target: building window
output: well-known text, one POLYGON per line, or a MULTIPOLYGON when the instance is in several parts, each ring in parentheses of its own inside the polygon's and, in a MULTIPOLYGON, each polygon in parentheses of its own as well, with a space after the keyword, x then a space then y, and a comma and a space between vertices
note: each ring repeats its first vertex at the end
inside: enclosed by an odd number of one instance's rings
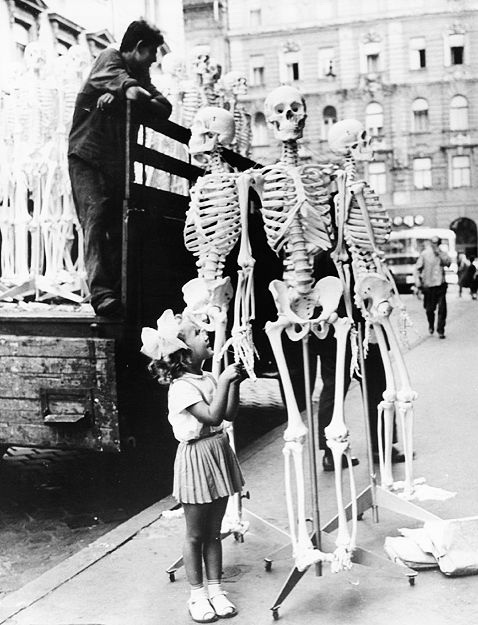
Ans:
POLYGON ((464 61, 463 62, 464 54, 464 50, 463 46, 453 46, 450 48, 451 58, 451 64, 454 65, 462 65, 464 61))
POLYGON ((470 160, 469 156, 452 156, 452 163, 451 180, 453 188, 465 187, 469 187, 471 181, 470 160))
POLYGON ((379 68, 379 55, 377 54, 369 54, 366 58, 367 73, 374 73, 378 72, 379 68))
POLYGON ((252 146, 258 146, 267 145, 269 141, 266 120, 264 114, 261 112, 257 112, 254 116, 252 126, 252 146))
POLYGON ((360 58, 361 73, 373 74, 379 72, 381 68, 380 52, 381 54, 380 43, 376 41, 368 41, 362 45, 362 50, 360 58))
POLYGON ((410 69, 413 70, 421 69, 426 67, 426 58, 425 37, 418 37, 410 39, 410 46, 409 50, 410 54, 409 58, 410 60, 410 69))
POLYGON ((377 136, 381 136, 383 133, 383 110, 381 105, 375 102, 372 102, 367 106, 366 111, 366 130, 372 135, 377 136))
POLYGON ((452 98, 450 105, 450 130, 455 131, 459 131, 468 130, 468 100, 463 96, 457 95, 452 98))
POLYGON ((413 121, 413 132, 427 132, 429 128, 428 105, 428 101, 422 98, 418 98, 412 103, 413 121))
POLYGON ((465 48, 465 34, 456 32, 445 35, 445 57, 444 62, 445 66, 456 66, 465 64, 466 49, 465 48))
POLYGON ((298 60, 292 57, 292 54, 289 59, 286 56, 285 63, 285 81, 287 83, 299 80, 299 65, 298 60))
POLYGON ((25 49, 28 44, 30 40, 29 28, 25 25, 16 21, 13 25, 13 34, 15 42, 16 56, 17 61, 22 61, 24 56, 25 49))
POLYGON ((378 161, 376 162, 370 162, 368 165, 368 173, 370 185, 374 191, 378 194, 382 194, 386 193, 386 167, 385 162, 378 161))
POLYGON ((255 55, 250 57, 250 79, 249 81, 251 86, 264 86, 265 82, 265 70, 264 57, 261 55, 255 55))
POLYGON ((337 121, 337 115, 335 107, 331 106, 327 106, 323 109, 322 130, 321 136, 322 140, 327 140, 330 129, 337 121))
POLYGON ((280 54, 280 82, 283 84, 290 84, 300 79, 300 74, 301 56, 300 51, 296 50, 292 51, 285 51, 280 54))
POLYGON ((429 189, 432 187, 431 168, 431 158, 415 158, 413 161, 413 175, 414 187, 417 189, 429 189))
POLYGON ((260 27, 262 24, 262 13, 260 8, 254 8, 256 9, 251 9, 249 13, 249 18, 250 26, 252 29, 256 29, 260 27))
POLYGON ((335 53, 334 48, 320 48, 318 55, 318 74, 319 78, 332 77, 336 77, 335 58, 335 53))

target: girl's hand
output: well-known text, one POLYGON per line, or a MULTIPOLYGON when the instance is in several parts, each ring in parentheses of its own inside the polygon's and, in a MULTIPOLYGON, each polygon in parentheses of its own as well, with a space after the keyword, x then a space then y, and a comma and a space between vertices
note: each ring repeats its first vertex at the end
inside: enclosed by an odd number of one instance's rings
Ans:
POLYGON ((227 366, 221 374, 220 377, 230 382, 237 382, 245 380, 246 374, 242 363, 234 363, 227 366))

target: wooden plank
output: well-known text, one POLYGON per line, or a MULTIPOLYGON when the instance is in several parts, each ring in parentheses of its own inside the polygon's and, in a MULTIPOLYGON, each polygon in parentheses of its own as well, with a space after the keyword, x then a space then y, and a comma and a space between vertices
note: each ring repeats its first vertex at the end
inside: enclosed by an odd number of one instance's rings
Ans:
POLYGON ((0 335, 0 357, 3 364, 3 357, 31 357, 35 358, 46 357, 54 355, 58 358, 90 358, 90 344, 94 345, 95 357, 102 359, 106 358, 109 353, 110 345, 114 345, 114 339, 75 338, 55 337, 0 335))
POLYGON ((160 216, 168 218, 178 219, 184 222, 186 212, 189 205, 189 197, 150 187, 137 184, 133 184, 131 191, 131 204, 137 208, 142 209, 152 210, 160 216))
POLYGON ((197 180, 197 178, 205 173, 203 169, 189 163, 138 144, 132 146, 132 156, 133 160, 140 163, 187 179, 191 181, 197 180))
POLYGON ((39 397, 39 388, 54 389, 79 388, 91 387, 93 383, 93 377, 91 371, 76 372, 73 377, 71 372, 64 375, 46 375, 19 376, 16 372, 4 373, 0 376, 0 398, 26 398, 35 399, 39 397))
MULTIPOLYGON (((91 430, 86 430, 79 425, 71 424, 63 426, 56 425, 52 426, 40 424, 13 424, 11 425, 0 423, 0 443, 4 444, 8 443, 9 446, 26 446, 65 449, 86 449, 97 450, 102 447, 97 438, 96 433, 91 430)), ((112 435, 108 434, 107 439, 109 444, 112 435)))

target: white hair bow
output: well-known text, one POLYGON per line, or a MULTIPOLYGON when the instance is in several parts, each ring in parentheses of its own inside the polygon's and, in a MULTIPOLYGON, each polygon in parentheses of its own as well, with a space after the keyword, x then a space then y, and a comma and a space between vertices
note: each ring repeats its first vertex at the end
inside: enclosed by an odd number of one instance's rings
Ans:
POLYGON ((183 341, 178 338, 179 328, 179 322, 175 317, 171 309, 167 309, 157 321, 157 330, 149 327, 143 328, 141 335, 142 343, 141 352, 152 359, 158 360, 180 349, 188 349, 188 347, 183 341))

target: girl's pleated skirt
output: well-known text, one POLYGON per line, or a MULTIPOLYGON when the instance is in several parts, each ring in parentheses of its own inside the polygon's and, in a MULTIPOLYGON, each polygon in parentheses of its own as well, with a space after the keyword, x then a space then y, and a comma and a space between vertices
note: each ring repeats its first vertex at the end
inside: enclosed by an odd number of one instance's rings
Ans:
POLYGON ((235 453, 231 447, 226 433, 220 432, 209 437, 187 442, 180 442, 177 451, 174 467, 174 475, 173 496, 181 503, 199 504, 208 503, 220 498, 230 496, 240 491, 245 482, 235 453))

